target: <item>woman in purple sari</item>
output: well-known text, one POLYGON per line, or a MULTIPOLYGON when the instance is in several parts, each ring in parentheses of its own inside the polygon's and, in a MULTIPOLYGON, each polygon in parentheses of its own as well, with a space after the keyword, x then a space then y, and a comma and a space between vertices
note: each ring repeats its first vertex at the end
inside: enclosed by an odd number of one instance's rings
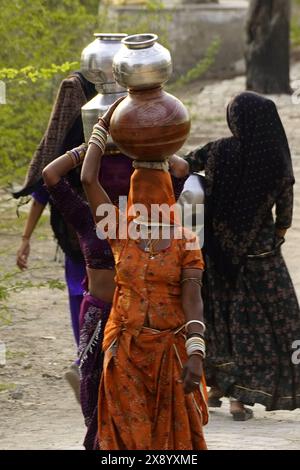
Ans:
MULTIPOLYGON (((98 388, 102 367, 102 353, 101 348, 103 332, 110 311, 114 288, 114 259, 110 247, 106 240, 101 240, 97 236, 93 218, 88 205, 83 196, 73 189, 65 177, 73 167, 81 165, 86 151, 87 145, 83 145, 54 160, 43 170, 43 176, 52 200, 67 222, 73 226, 77 234, 86 265, 87 276, 86 289, 81 306, 80 315, 79 367, 80 371, 80 398, 82 410, 87 428, 84 445, 87 450, 97 448, 97 410, 98 388)), ((100 177, 101 182, 105 186, 109 182, 108 192, 117 204, 119 195, 128 195, 132 166, 131 159, 119 153, 114 155, 106 155, 100 177)))

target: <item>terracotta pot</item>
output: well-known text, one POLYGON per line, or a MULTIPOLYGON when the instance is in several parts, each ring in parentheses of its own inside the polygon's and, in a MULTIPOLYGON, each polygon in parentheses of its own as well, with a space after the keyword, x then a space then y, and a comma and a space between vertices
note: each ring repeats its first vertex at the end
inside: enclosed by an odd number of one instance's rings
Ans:
POLYGON ((189 134, 190 128, 190 120, 188 112, 183 104, 176 98, 158 87, 157 88, 139 91, 129 90, 129 94, 120 104, 116 109, 112 116, 110 126, 110 132, 113 140, 121 151, 125 154, 134 159, 148 161, 161 161, 175 153, 181 148, 189 134))

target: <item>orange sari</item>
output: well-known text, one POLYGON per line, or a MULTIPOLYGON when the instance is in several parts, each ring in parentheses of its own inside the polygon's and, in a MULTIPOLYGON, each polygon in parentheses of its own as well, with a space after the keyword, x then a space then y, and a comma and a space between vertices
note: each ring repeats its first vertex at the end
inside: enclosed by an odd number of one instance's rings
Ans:
POLYGON ((183 268, 191 268, 204 269, 203 261, 200 250, 190 251, 186 249, 186 241, 173 239, 168 248, 158 253, 154 259, 149 258, 149 254, 139 248, 136 241, 130 239, 122 240, 110 240, 116 263, 116 280, 117 286, 110 316, 106 326, 103 347, 105 354, 102 378, 99 391, 99 442, 101 450, 196 450, 207 449, 201 426, 207 423, 208 417, 204 376, 198 391, 185 396, 181 379, 182 364, 186 362, 185 340, 182 330, 185 321, 185 317, 181 301, 181 291, 180 282, 183 268), (144 327, 146 319, 148 327, 144 327))

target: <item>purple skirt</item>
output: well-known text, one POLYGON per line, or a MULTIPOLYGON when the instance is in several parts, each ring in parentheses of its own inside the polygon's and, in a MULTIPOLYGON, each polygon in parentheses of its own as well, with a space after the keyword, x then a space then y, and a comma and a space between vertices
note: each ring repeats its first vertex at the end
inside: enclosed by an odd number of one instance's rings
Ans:
POLYGON ((87 432, 84 441, 84 445, 87 450, 98 449, 98 389, 102 372, 103 358, 102 345, 104 330, 111 308, 111 303, 107 303, 88 294, 85 294, 81 305, 80 318, 80 339, 78 352, 79 356, 80 384, 80 397, 82 410, 87 428, 87 432))

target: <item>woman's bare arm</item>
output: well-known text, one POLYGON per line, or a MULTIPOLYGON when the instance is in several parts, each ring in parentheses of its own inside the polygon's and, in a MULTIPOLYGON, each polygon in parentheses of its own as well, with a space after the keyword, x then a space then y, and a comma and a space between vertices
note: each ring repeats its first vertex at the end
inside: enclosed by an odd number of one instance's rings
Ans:
MULTIPOLYGON (((102 204, 108 204, 113 205, 109 197, 99 182, 99 174, 103 153, 100 147, 93 143, 90 143, 88 149, 83 165, 81 173, 81 180, 93 215, 96 222, 102 220, 104 216, 97 216, 97 208, 102 204)), ((114 111, 119 104, 125 97, 122 97, 111 105, 102 118, 107 128, 109 128, 110 119, 114 111)), ((99 122, 101 125, 101 118, 99 122)))
POLYGON ((179 156, 175 154, 169 157, 169 159, 170 173, 177 178, 183 178, 189 175, 189 166, 188 162, 179 156))
POLYGON ((81 175, 81 180, 93 215, 96 222, 100 221, 103 217, 97 216, 97 211, 98 207, 102 204, 112 204, 111 200, 101 185, 99 181, 99 174, 101 165, 101 161, 103 153, 99 147, 95 144, 91 143, 88 148, 82 168, 81 175))
POLYGON ((45 205, 40 203, 34 199, 33 199, 23 232, 22 240, 17 252, 16 261, 17 266, 22 270, 27 269, 28 265, 28 259, 30 252, 30 239, 35 228, 44 210, 45 205))
MULTIPOLYGON (((201 289, 202 271, 198 269, 193 269, 189 268, 187 269, 183 269, 182 280, 182 304, 185 315, 186 323, 192 320, 203 322, 203 305, 201 293, 201 289), (190 279, 194 279, 184 281, 184 279, 190 279)), ((186 394, 190 393, 199 387, 200 382, 203 372, 202 357, 197 354, 190 356, 184 366, 182 375, 184 390, 186 394)), ((199 323, 191 323, 187 328, 187 337, 196 336, 203 336, 204 332, 203 326, 199 323)))
POLYGON ((76 148, 69 152, 57 158, 47 165, 44 169, 42 173, 44 182, 48 187, 55 186, 59 182, 61 178, 69 173, 72 169, 81 164, 86 153, 87 148, 86 144, 82 144, 81 146, 76 148), (78 152, 78 160, 75 159, 74 155, 72 156, 73 151, 78 152))

